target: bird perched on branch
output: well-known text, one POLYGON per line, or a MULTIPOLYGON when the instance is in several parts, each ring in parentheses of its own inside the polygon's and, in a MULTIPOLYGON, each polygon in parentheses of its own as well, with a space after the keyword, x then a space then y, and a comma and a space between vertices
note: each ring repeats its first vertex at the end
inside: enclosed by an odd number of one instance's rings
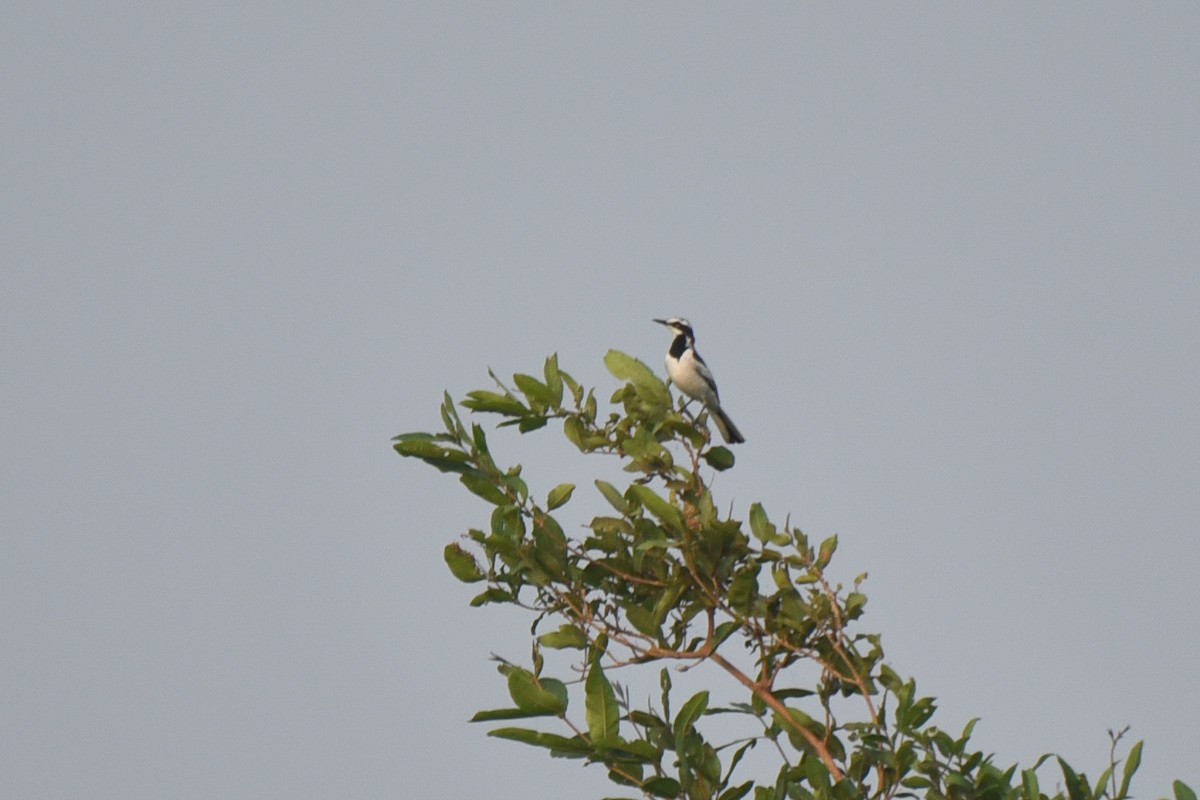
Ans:
POLYGON ((665 320, 659 319, 652 320, 669 328, 675 335, 666 356, 666 367, 670 382, 690 398, 700 401, 709 411, 724 440, 728 443, 744 443, 744 438, 732 421, 721 408, 717 387, 711 371, 695 349, 694 329, 686 319, 673 317, 665 320))

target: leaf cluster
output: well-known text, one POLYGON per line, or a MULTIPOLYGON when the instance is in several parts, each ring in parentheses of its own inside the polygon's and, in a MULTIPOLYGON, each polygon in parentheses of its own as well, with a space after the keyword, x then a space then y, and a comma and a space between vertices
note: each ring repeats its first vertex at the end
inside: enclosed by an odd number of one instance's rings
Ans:
MULTIPOLYGON (((602 415, 593 389, 586 390, 549 357, 540 375, 514 374, 511 388, 492 375, 497 388, 469 392, 460 406, 528 434, 555 422, 580 453, 617 458, 631 478, 624 488, 596 479, 594 489, 610 510, 584 522, 582 535, 567 537, 559 520, 578 491, 571 483, 558 484, 542 501, 532 496, 518 466, 501 467, 494 459, 482 425, 464 422, 450 395, 443 396, 441 432, 404 434, 394 439, 396 452, 457 476, 466 489, 492 506, 488 522, 445 548, 445 562, 456 579, 483 585, 470 604, 508 604, 534 615, 530 667, 500 662, 512 706, 478 712, 473 721, 492 722, 546 717, 557 729, 499 726, 490 735, 546 749, 552 755, 604 765, 612 781, 645 797, 699 800, 928 797, 991 800, 1125 800, 1141 758, 1141 741, 1118 760, 1120 734, 1113 734, 1108 766, 1094 782, 1057 757, 1063 788, 1046 795, 1036 772, 1052 755, 1025 769, 997 766, 992 755, 971 748, 974 719, 957 735, 931 724, 937 704, 886 663, 879 635, 857 630, 867 604, 862 574, 846 587, 827 576, 838 543, 836 535, 815 542, 789 521, 773 522, 761 504, 752 504, 744 521, 719 511, 707 476, 734 467, 734 454, 711 441, 703 409, 693 417, 649 367, 626 354, 609 350, 604 363, 620 382, 602 415), (706 689, 677 702, 669 674, 702 664, 712 665, 744 699, 714 706, 706 689), (610 675, 617 669, 639 670, 657 667, 660 703, 636 709, 610 675), (717 715, 743 715, 760 733, 722 741, 717 715), (762 744, 778 756, 770 778, 744 768, 743 756, 762 744), (545 649, 578 654, 571 674, 555 678, 545 673, 545 649), (583 690, 583 718, 572 711, 570 685, 583 690)), ((1196 800, 1189 787, 1176 783, 1175 800, 1196 800)))

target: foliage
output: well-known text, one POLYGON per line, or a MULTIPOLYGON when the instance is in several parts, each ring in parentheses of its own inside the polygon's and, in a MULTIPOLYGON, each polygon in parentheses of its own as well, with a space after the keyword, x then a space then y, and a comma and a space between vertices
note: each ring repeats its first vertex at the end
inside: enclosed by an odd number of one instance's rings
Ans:
MULTIPOLYGON (((598 479, 594 486, 613 511, 591 519, 582 538, 568 537, 553 513, 571 502, 577 487, 561 483, 540 504, 530 493, 519 466, 503 469, 494 461, 482 426, 465 424, 448 394, 441 407, 443 433, 408 433, 395 438, 395 450, 457 476, 466 489, 493 506, 489 524, 445 548, 445 561, 456 579, 485 586, 470 604, 508 604, 535 614, 532 662, 528 668, 500 662, 513 707, 481 711, 472 719, 490 722, 547 717, 557 729, 499 726, 489 734, 546 749, 552 755, 605 765, 612 781, 645 797, 701 800, 924 797, 993 800, 1125 800, 1141 758, 1141 741, 1117 758, 1122 732, 1113 733, 1108 765, 1094 781, 1056 757, 1063 788, 1047 796, 1037 773, 1050 754, 1030 768, 1002 767, 969 744, 975 720, 955 735, 932 724, 936 704, 886 663, 879 635, 857 631, 867 600, 858 577, 849 588, 833 582, 825 574, 838 544, 835 536, 816 543, 795 526, 773 522, 760 503, 751 505, 745 522, 722 515, 703 475, 734 466, 731 450, 711 443, 703 411, 693 419, 647 366, 624 354, 610 350, 604 363, 622 383, 610 400, 618 408, 601 418, 596 397, 548 358, 541 377, 514 374, 512 388, 471 391, 461 405, 474 413, 498 415, 525 434, 560 420, 564 436, 583 453, 617 457, 631 477, 624 489, 598 479), (744 699, 719 707, 705 690, 681 700, 673 689, 669 667, 685 668, 707 661, 725 673, 744 699), (657 707, 635 708, 609 677, 616 669, 652 670, 657 664, 662 695, 657 707), (741 761, 749 750, 764 742, 779 756, 774 779, 759 783, 741 761), (719 714, 740 714, 756 723, 758 734, 727 741, 713 739, 722 726, 701 720, 719 714), (566 680, 546 675, 543 650, 578 651, 577 675, 566 680), (568 685, 582 683, 583 713, 571 706, 568 685)), ((1175 800, 1196 800, 1190 788, 1176 781, 1175 800)))

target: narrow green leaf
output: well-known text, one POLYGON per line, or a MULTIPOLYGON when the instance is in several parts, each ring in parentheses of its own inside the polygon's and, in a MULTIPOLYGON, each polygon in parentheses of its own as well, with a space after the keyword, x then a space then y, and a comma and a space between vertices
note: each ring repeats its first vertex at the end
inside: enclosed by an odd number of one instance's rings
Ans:
POLYGON ((709 691, 700 691, 689 699, 682 707, 673 724, 673 732, 678 743, 691 727, 693 727, 695 722, 704 712, 707 708, 709 699, 709 691))
POLYGON ((488 588, 470 601, 470 606, 477 607, 490 603, 499 602, 511 602, 514 598, 514 594, 494 586, 488 588))
POLYGON ((714 632, 713 650, 714 650, 741 628, 741 624, 734 621, 728 621, 718 625, 714 632))
POLYGON ((591 662, 585 681, 585 714, 590 737, 596 745, 606 745, 614 742, 618 739, 619 709, 613 687, 604 673, 598 656, 591 662))
POLYGON ((416 441, 429 442, 438 441, 437 437, 433 434, 426 432, 409 432, 396 435, 392 439, 393 442, 400 443, 406 443, 416 441))
POLYGON ((444 548, 443 555, 445 562, 454 576, 462 582, 469 583, 480 581, 485 577, 472 554, 465 550, 458 543, 451 543, 444 548))
POLYGON ((1197 795, 1189 786, 1181 781, 1177 780, 1172 783, 1175 800, 1197 800, 1197 795))
POLYGON ((547 510, 553 510, 560 507, 569 501, 576 486, 571 483, 564 483, 557 486, 549 492, 547 500, 547 510))
POLYGON ((754 787, 754 782, 752 780, 728 789, 720 795, 719 800, 740 800, 746 796, 754 787))
POLYGON ((670 675, 667 669, 663 668, 660 672, 660 677, 661 697, 664 719, 671 720, 671 715, 670 694, 672 686, 670 675))
POLYGON ((570 738, 554 734, 522 728, 500 728, 488 732, 489 736, 516 741, 549 749, 553 752, 572 757, 581 757, 593 754, 593 749, 588 743, 577 737, 570 738))
MULTIPOLYGON (((407 457, 416 457, 443 472, 465 473, 474 469, 468 464, 469 456, 463 452, 443 447, 430 438, 403 438, 414 435, 405 434, 394 444, 394 448, 399 455, 407 457)), ((429 434, 422 434, 423 437, 429 434)))
POLYGON ((485 431, 482 426, 477 423, 472 423, 472 438, 476 448, 481 454, 488 457, 488 462, 492 463, 490 457, 490 451, 487 444, 485 431))
POLYGON ((468 392, 466 400, 462 401, 462 405, 471 410, 488 413, 497 413, 507 416, 524 416, 529 414, 529 409, 512 396, 482 390, 468 392))
POLYGON ((625 515, 629 514, 629 503, 619 491, 611 484, 605 481, 597 479, 595 482, 597 488, 603 496, 620 514, 625 515))
POLYGON ((1142 755, 1143 741, 1138 741, 1131 748, 1126 758, 1120 788, 1114 800, 1127 797, 1130 784, 1134 775, 1140 766, 1142 755))
POLYGON ((527 711, 517 708, 511 708, 507 709, 481 710, 471 717, 470 722, 479 722, 531 718, 548 716, 543 712, 533 712, 527 711))
POLYGON ((1039 800, 1040 795, 1037 776, 1034 769, 1027 769, 1022 771, 1022 784, 1025 795, 1025 800, 1039 800))
POLYGON ((1060 757, 1056 757, 1064 778, 1070 800, 1090 800, 1090 793, 1087 786, 1081 781, 1080 776, 1060 757))
POLYGON ((563 382, 558 365, 557 352, 547 358, 544 365, 544 376, 546 385, 554 401, 550 404, 556 409, 561 407, 563 390, 563 382))
POLYGON ((736 750, 727 767, 723 783, 726 784, 730 781, 738 765, 747 751, 755 747, 757 743, 757 739, 751 739, 736 750))

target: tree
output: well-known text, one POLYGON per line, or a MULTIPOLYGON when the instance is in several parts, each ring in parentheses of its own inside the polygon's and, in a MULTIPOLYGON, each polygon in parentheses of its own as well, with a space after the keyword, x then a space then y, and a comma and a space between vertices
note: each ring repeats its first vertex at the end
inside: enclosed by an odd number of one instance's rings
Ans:
MULTIPOLYGON (((542 378, 516 373, 511 389, 493 376, 499 390, 471 391, 460 405, 477 414, 496 414, 525 434, 560 420, 564 436, 583 454, 616 457, 632 477, 624 489, 598 479, 594 485, 613 512, 591 519, 582 538, 568 537, 554 515, 572 499, 576 486, 561 483, 540 503, 531 496, 519 465, 503 469, 494 460, 481 424, 465 424, 448 393, 441 407, 444 432, 401 434, 394 449, 450 474, 493 507, 488 525, 445 547, 445 561, 456 579, 485 586, 470 604, 508 604, 534 615, 531 664, 499 663, 513 707, 477 712, 472 721, 499 722, 542 717, 557 719, 536 728, 502 725, 489 734, 605 766, 612 781, 649 797, 700 800, 921 797, 1042 800, 1037 770, 1054 757, 1065 787, 1054 800, 1125 800, 1142 755, 1141 741, 1116 756, 1124 731, 1112 732, 1108 764, 1094 780, 1049 754, 1029 768, 1003 767, 970 745, 975 719, 956 735, 931 724, 936 704, 885 662, 880 636, 858 630, 867 600, 861 588, 864 573, 847 588, 826 576, 838 538, 813 542, 795 525, 774 523, 760 504, 751 504, 745 523, 721 513, 704 474, 734 467, 733 452, 711 442, 703 408, 693 417, 648 366, 622 353, 609 350, 604 363, 621 384, 611 399, 615 409, 601 418, 596 397, 559 368, 556 355, 545 361, 542 378), (719 706, 708 689, 681 700, 672 686, 671 668, 682 669, 709 661, 727 675, 742 699, 719 706), (661 701, 638 709, 610 675, 658 668, 661 701), (749 775, 742 757, 764 742, 778 758, 773 780, 761 784, 749 775), (737 714, 755 723, 754 734, 716 741, 721 727, 701 719, 720 714, 737 714), (546 650, 577 652, 573 681, 547 674, 546 650), (583 697, 582 715, 571 702, 570 682, 583 697)), ((1192 790, 1177 780, 1174 800, 1196 800, 1192 790)))

